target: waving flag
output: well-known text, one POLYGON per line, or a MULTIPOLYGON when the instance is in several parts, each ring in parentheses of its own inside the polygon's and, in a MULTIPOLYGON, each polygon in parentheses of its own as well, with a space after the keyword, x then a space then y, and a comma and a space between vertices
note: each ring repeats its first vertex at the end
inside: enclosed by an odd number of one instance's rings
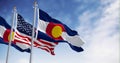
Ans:
POLYGON ((67 26, 59 21, 51 17, 45 12, 39 9, 39 17, 38 26, 38 30, 39 30, 45 33, 49 36, 53 38, 55 40, 63 40, 67 42, 73 50, 77 51, 78 52, 83 51, 83 48, 82 50, 81 45, 85 44, 84 43, 79 37, 78 33, 76 31, 72 30, 67 26))
MULTIPOLYGON (((10 30, 11 28, 10 25, 5 21, 6 20, 1 17, 0 18, 0 43, 8 45, 8 43, 10 40, 10 30)), ((12 44, 11 45, 18 50, 22 52, 27 51, 25 52, 30 52, 30 49, 28 45, 24 44, 19 41, 16 40, 20 40, 20 39, 16 37, 17 36, 16 33, 18 32, 12 32, 12 44), (15 35, 15 37, 13 36, 15 35), (13 38, 14 37, 14 40, 13 38)), ((21 37, 21 34, 20 35, 21 37)))
MULTIPOLYGON (((40 49, 45 50, 53 55, 54 55, 54 48, 58 43, 53 41, 55 41, 55 40, 45 34, 40 31, 38 31, 38 35, 36 40, 35 40, 33 45, 35 46, 33 47, 42 48, 40 49)), ((23 17, 19 14, 17 16, 18 21, 17 22, 17 30, 23 34, 30 36, 32 36, 32 30, 33 26, 30 24, 26 22, 25 21, 23 17)))

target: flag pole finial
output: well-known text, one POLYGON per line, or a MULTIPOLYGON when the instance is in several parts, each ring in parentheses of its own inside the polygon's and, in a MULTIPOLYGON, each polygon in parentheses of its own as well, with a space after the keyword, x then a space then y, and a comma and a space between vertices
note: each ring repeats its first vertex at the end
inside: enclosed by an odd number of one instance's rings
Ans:
POLYGON ((37 1, 35 1, 34 4, 37 4, 37 1))
POLYGON ((14 6, 14 9, 16 9, 16 6, 14 6))
POLYGON ((15 5, 13 8, 13 12, 17 12, 16 7, 15 5))
POLYGON ((39 6, 37 5, 37 1, 35 0, 34 3, 34 7, 35 7, 39 6))

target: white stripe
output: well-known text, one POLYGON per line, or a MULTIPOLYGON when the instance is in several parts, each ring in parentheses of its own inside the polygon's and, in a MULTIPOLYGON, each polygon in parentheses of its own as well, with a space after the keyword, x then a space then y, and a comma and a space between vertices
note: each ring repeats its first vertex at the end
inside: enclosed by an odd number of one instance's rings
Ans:
POLYGON ((65 32, 62 33, 62 38, 71 44, 78 47, 81 47, 84 43, 80 38, 78 35, 72 36, 70 36, 65 32))
POLYGON ((26 49, 30 48, 30 46, 29 45, 17 42, 16 45, 23 49, 23 50, 26 49))
POLYGON ((53 42, 51 42, 46 40, 40 39, 43 41, 49 43, 53 45, 57 45, 53 42))
MULTIPOLYGON (((23 38, 16 38, 15 36, 15 40, 16 40, 26 43, 31 44, 31 43, 27 38, 27 41, 23 40, 23 38)), ((16 43, 18 43, 17 41, 16 43)))
POLYGON ((3 38, 4 33, 6 30, 6 28, 2 26, 0 26, 0 37, 3 38))
POLYGON ((50 50, 49 48, 45 47, 39 47, 42 49, 47 49, 49 53, 51 53, 55 50, 50 50))
POLYGON ((46 22, 42 20, 39 20, 38 23, 38 30, 42 31, 42 32, 46 33, 46 29, 48 24, 50 23, 48 22, 46 22))

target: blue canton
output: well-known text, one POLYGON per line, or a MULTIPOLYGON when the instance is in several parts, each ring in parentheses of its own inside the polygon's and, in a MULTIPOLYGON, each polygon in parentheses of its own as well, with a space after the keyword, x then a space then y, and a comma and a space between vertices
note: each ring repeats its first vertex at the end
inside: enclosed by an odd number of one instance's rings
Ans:
POLYGON ((18 19, 17 24, 17 29, 18 31, 27 35, 32 36, 32 30, 33 26, 30 24, 26 22, 25 21, 23 17, 19 14, 17 16, 17 21, 18 19))

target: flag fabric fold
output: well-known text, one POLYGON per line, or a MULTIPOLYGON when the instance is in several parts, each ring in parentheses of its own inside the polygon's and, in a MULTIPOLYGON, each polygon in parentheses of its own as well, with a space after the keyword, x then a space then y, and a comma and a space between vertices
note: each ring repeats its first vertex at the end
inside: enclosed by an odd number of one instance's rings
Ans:
POLYGON ((78 31, 72 30, 66 25, 55 19, 50 16, 45 12, 40 9, 39 10, 38 14, 39 12, 38 30, 40 30, 42 32, 47 34, 47 35, 51 37, 55 40, 63 40, 63 41, 68 43, 72 49, 78 52, 83 51, 83 49, 81 47, 84 43, 80 38, 77 32, 78 31))

